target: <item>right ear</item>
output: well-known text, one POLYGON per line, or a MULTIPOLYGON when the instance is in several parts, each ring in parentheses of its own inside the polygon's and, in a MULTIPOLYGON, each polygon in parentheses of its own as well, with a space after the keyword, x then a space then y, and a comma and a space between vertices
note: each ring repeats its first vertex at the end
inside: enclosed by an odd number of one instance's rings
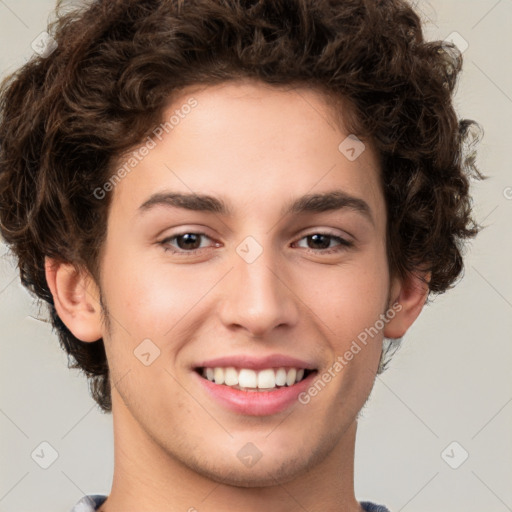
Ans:
POLYGON ((52 294, 56 311, 59 317, 76 338, 85 342, 93 342, 102 338, 102 322, 99 289, 94 280, 88 272, 80 269, 70 263, 64 263, 53 258, 45 257, 45 272, 47 283, 52 294))

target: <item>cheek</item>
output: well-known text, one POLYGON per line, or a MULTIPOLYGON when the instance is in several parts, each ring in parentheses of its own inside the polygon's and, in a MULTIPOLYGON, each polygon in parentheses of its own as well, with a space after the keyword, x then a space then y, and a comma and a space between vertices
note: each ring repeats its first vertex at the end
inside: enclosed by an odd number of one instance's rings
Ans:
POLYGON ((161 357, 155 360, 155 366, 159 366, 165 362, 175 361, 187 343, 201 331, 201 322, 208 320, 215 314, 215 300, 213 296, 220 289, 216 285, 226 270, 211 266, 206 263, 197 265, 172 263, 167 260, 163 248, 161 253, 156 248, 146 252, 124 250, 123 254, 113 255, 109 260, 110 274, 105 276, 105 295, 112 319, 114 334, 111 344, 117 346, 116 354, 123 354, 123 360, 117 360, 119 368, 133 364, 140 370, 132 356, 134 352, 144 339, 149 339, 159 348, 161 357))
POLYGON ((133 258, 130 263, 120 265, 116 273, 116 277, 110 280, 110 298, 111 314, 120 316, 126 324, 126 329, 140 336, 148 337, 161 338, 179 322, 209 288, 206 284, 201 285, 201 281, 194 278, 194 274, 157 263, 152 264, 144 261, 137 262, 133 258))
POLYGON ((330 335, 346 342, 348 338, 356 338, 361 331, 374 325, 386 308, 389 289, 389 277, 385 255, 380 251, 367 256, 355 257, 348 263, 331 267, 328 274, 325 269, 318 269, 300 281, 304 284, 303 293, 309 298, 305 301, 324 323, 333 331, 330 335))

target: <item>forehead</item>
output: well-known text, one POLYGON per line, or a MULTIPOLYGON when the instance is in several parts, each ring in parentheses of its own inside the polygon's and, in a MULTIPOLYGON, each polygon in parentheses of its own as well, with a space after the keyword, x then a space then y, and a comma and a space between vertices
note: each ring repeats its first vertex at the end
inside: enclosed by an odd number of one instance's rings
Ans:
MULTIPOLYGON (((114 192, 114 207, 123 209, 125 214, 132 212, 147 200, 151 194, 168 190, 185 193, 201 193, 225 198, 231 212, 246 210, 252 205, 270 212, 274 207, 282 211, 283 203, 290 203, 291 198, 332 189, 341 190, 352 196, 363 196, 373 209, 383 208, 377 159, 371 144, 356 141, 337 120, 343 119, 343 111, 334 112, 332 102, 317 90, 293 87, 277 87, 250 81, 235 81, 212 86, 190 87, 175 95, 163 113, 161 125, 157 125, 144 144, 133 150, 140 153, 144 146, 151 146, 116 186, 114 192)), ((125 155, 118 163, 119 168, 128 161, 130 155, 125 155)))

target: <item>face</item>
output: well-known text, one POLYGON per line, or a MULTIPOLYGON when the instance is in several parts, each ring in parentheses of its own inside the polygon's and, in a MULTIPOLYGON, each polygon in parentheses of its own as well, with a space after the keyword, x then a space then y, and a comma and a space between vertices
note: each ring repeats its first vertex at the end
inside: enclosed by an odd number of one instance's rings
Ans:
POLYGON ((349 134, 333 122, 330 109, 320 93, 307 89, 283 90, 252 82, 236 82, 185 91, 163 115, 167 121, 179 110, 168 130, 156 130, 137 164, 114 188, 101 264, 101 291, 111 327, 103 333, 111 373, 114 421, 123 421, 139 442, 146 442, 164 456, 216 481, 254 487, 291 479, 332 456, 341 446, 340 441, 355 421, 372 388, 382 346, 382 315, 391 306, 388 264, 386 256, 386 212, 376 155, 368 144, 364 148, 346 139, 349 134), (373 332, 349 360, 344 355, 371 326, 373 332), (185 198, 191 194, 211 199, 185 198))

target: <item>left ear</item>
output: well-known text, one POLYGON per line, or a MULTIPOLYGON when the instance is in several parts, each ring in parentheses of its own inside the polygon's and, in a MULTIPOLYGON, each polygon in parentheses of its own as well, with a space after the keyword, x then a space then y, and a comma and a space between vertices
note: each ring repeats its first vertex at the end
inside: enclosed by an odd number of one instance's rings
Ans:
POLYGON ((431 277, 431 273, 423 272, 419 272, 409 274, 403 279, 396 277, 392 281, 390 297, 391 299, 390 308, 393 304, 398 303, 399 307, 394 308, 396 312, 395 316, 386 324, 383 333, 386 338, 396 339, 404 336, 406 332, 414 322, 422 310, 426 302, 429 291, 428 283, 431 277))

